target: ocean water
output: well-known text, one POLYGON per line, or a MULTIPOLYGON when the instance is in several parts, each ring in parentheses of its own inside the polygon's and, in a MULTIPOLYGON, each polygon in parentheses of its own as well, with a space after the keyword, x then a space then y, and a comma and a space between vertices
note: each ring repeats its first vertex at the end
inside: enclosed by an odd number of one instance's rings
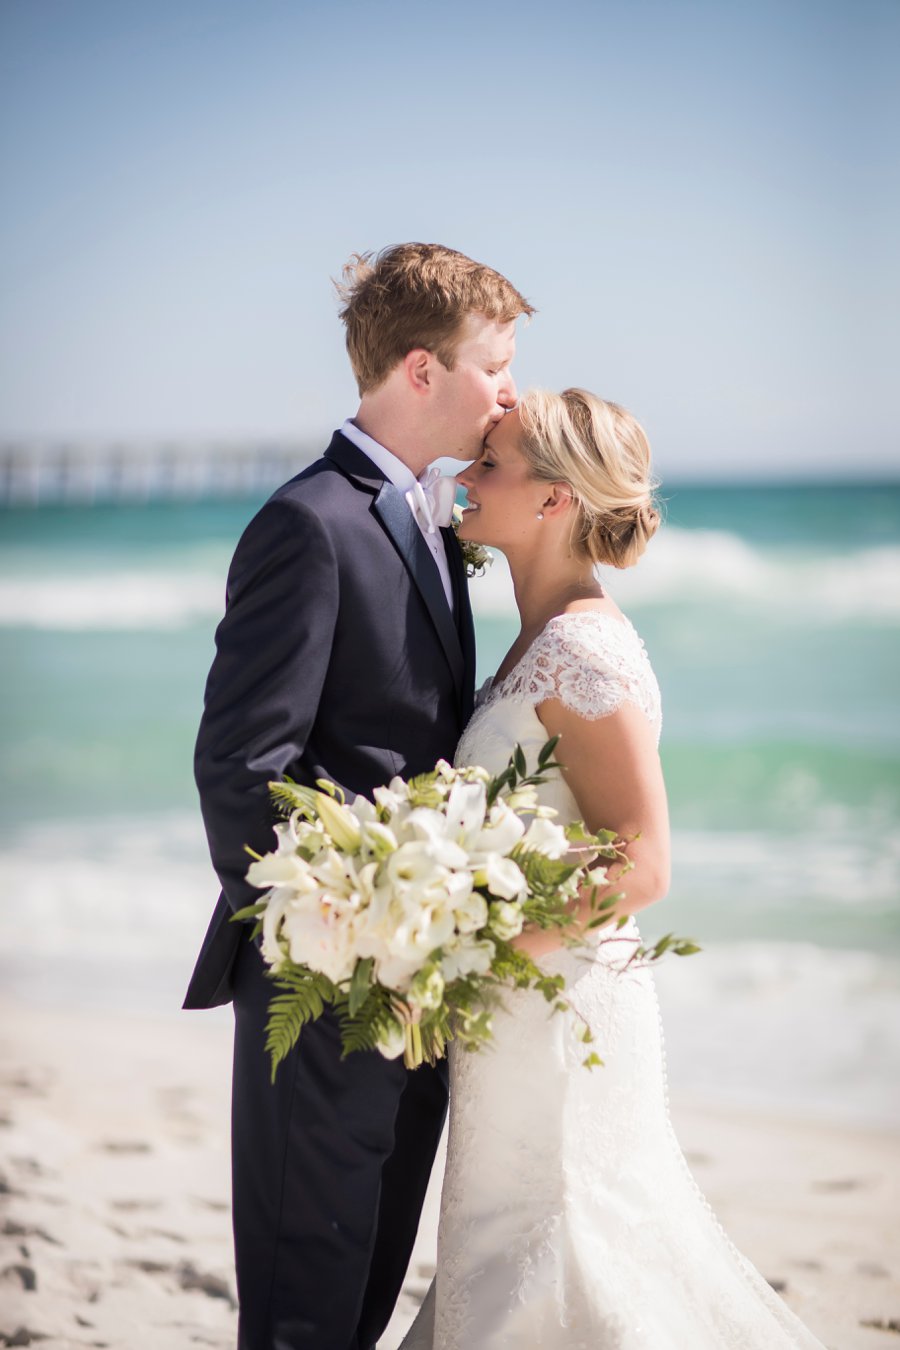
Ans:
MULTIPOLYGON (((697 937, 705 952, 658 972, 673 1086, 736 1102, 882 1122, 900 1117, 900 486, 691 486, 666 491, 666 524, 637 569, 603 578, 644 639, 663 691, 663 754, 674 833, 674 876, 671 896, 642 920, 645 935, 673 929, 697 937)), ((13 509, 0 516, 0 654, 4 678, 0 772, 0 976, 27 996, 120 1007, 176 1008, 217 889, 206 856, 191 773, 192 748, 231 551, 259 499, 13 509)), ((509 576, 500 557, 486 577, 473 580, 481 679, 494 670, 517 630, 509 576)))

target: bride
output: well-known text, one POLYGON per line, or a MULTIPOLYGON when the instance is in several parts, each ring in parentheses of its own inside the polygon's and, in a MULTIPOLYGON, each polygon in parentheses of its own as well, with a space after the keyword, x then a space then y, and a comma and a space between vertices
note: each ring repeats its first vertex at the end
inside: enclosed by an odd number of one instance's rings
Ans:
POLYGON ((533 391, 491 431, 480 459, 459 477, 469 496, 459 537, 500 548, 510 562, 522 631, 480 699, 457 751, 457 761, 500 771, 517 741, 530 757, 552 735, 565 772, 539 791, 563 819, 584 818, 589 828, 611 828, 627 839, 632 869, 612 888, 625 891, 616 911, 628 918, 616 941, 559 948, 551 934, 525 931, 516 942, 566 980, 568 999, 580 1016, 550 1016, 544 999, 533 991, 511 991, 494 1017, 494 1045, 478 1054, 450 1048, 450 1138, 440 1217, 437 1275, 402 1350, 778 1350, 823 1348, 728 1240, 692 1179, 669 1122, 658 1008, 649 971, 617 972, 638 934, 632 915, 663 897, 668 887, 669 841, 666 800, 657 748, 660 726, 660 693, 641 640, 593 574, 596 563, 625 567, 636 563, 660 521, 651 499, 649 443, 628 412, 579 389, 557 395, 533 391), (586 1021, 604 1067, 584 1069, 586 1021))

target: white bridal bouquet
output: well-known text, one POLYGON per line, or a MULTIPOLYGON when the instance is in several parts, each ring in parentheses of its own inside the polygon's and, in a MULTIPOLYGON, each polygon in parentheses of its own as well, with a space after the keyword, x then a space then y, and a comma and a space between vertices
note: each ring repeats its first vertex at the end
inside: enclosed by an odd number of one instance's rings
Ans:
MULTIPOLYGON (((522 749, 517 746, 506 769, 494 778, 478 766, 456 769, 441 760, 432 772, 374 789, 374 802, 360 795, 347 804, 340 789, 323 778, 314 789, 289 781, 269 784, 274 801, 287 817, 275 826, 277 849, 252 861, 246 877, 267 894, 234 917, 255 920, 263 954, 278 991, 271 999, 266 1045, 274 1074, 308 1022, 332 1005, 339 1016, 344 1054, 373 1048, 390 1058, 403 1054, 408 1068, 440 1058, 451 1036, 472 1049, 491 1039, 491 1012, 506 986, 535 987, 553 1004, 563 1007, 563 977, 546 974, 529 956, 510 945, 526 923, 561 930, 573 942, 574 902, 585 884, 593 888, 591 928, 610 924, 617 895, 596 899, 607 873, 598 860, 625 860, 612 832, 589 833, 580 822, 563 826, 554 822, 555 812, 538 804, 536 788, 558 765, 553 759, 556 737, 540 750, 535 773, 529 775, 522 749)), ((627 961, 654 960, 667 949, 684 955, 698 948, 669 934, 651 948, 636 947, 627 961)), ((591 1052, 584 1062, 590 1066, 602 1062, 591 1052)))

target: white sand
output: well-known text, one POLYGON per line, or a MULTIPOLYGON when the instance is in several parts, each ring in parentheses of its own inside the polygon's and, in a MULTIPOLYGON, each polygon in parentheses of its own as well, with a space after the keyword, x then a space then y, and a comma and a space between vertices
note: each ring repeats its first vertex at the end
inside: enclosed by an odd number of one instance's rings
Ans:
MULTIPOLYGON (((38 1344, 47 1350, 89 1345, 117 1350, 187 1350, 193 1346, 232 1350, 236 1323, 229 1214, 228 1112, 231 1036, 228 1012, 154 1020, 56 1011, 7 1000, 0 1007, 0 1346, 38 1344)), ((760 1117, 676 1103, 676 1127, 698 1181, 733 1239, 832 1350, 900 1347, 899 1140, 882 1132, 760 1117)), ((406 1287, 380 1350, 395 1350, 433 1271, 439 1180, 437 1168, 406 1287)))

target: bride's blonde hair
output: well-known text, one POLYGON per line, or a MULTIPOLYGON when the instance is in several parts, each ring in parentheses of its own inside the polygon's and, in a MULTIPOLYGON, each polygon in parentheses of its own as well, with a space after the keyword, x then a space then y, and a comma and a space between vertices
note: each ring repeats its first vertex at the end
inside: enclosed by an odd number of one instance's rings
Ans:
POLYGON ((560 394, 534 389, 523 395, 518 408, 523 435, 521 449, 534 477, 544 482, 563 482, 571 488, 575 509, 571 545, 594 562, 623 568, 635 565, 661 523, 653 495, 656 484, 651 475, 650 445, 641 426, 627 410, 581 389, 571 387, 560 394))

